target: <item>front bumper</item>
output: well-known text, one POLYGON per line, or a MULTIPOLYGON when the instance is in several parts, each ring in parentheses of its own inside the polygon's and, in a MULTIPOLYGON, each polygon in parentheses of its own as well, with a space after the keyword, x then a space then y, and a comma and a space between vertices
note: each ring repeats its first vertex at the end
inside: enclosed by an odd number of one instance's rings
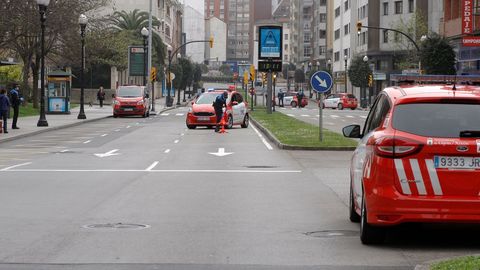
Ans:
POLYGON ((216 125, 216 117, 215 115, 211 116, 196 116, 191 113, 189 113, 187 114, 186 123, 187 125, 196 126, 212 126, 216 125))

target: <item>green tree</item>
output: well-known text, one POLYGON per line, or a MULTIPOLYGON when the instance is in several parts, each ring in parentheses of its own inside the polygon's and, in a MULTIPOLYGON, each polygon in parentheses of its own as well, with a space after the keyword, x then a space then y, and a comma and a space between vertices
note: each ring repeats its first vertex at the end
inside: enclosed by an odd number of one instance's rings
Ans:
POLYGON ((194 64, 193 75, 193 89, 195 93, 197 89, 200 88, 200 83, 202 79, 202 64, 194 64))
MULTIPOLYGON (((143 27, 148 28, 149 22, 149 13, 136 9, 130 12, 123 11, 119 11, 115 12, 111 18, 111 23, 114 30, 121 31, 126 31, 132 34, 133 38, 136 40, 142 41, 143 38, 140 32, 143 27)), ((164 60, 166 57, 166 48, 160 36, 155 32, 153 32, 152 37, 153 47, 156 54, 156 58, 160 64, 164 64, 164 60)), ((160 21, 155 17, 153 17, 152 26, 156 27, 160 27, 160 21)))
POLYGON ((369 66, 367 62, 364 62, 362 57, 361 56, 357 56, 352 61, 348 70, 348 75, 351 82, 353 86, 365 88, 369 86, 368 83, 368 79, 371 74, 372 76, 372 71, 369 66))
POLYGON ((171 65, 171 72, 175 74, 175 78, 173 81, 173 87, 176 89, 181 89, 182 85, 182 67, 180 64, 176 63, 171 65))
POLYGON ((452 46, 446 38, 442 37, 437 34, 431 34, 421 45, 420 59, 422 64, 422 69, 425 70, 426 74, 448 75, 452 75, 456 73, 455 66, 456 61, 455 59, 456 55, 452 46))
POLYGON ((287 71, 294 71, 296 70, 296 66, 292 63, 287 64, 283 64, 282 70, 282 74, 283 78, 287 79, 287 71))

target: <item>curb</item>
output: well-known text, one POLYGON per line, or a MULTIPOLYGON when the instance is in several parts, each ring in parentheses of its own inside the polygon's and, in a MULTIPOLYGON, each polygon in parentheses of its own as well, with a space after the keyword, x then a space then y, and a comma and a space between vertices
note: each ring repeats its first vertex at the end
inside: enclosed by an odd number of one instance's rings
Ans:
MULTIPOLYGON (((84 124, 93 122, 106 119, 109 118, 113 118, 111 117, 113 116, 109 115, 108 116, 100 117, 99 118, 83 120, 84 121, 68 124, 67 124, 55 127, 50 127, 36 131, 29 133, 27 133, 13 137, 9 138, 0 139, 0 144, 16 140, 31 137, 40 134, 48 132, 53 131, 69 128, 77 126, 84 124)), ((173 106, 172 107, 161 110, 156 113, 159 114, 171 110, 178 108, 173 106)), ((177 106, 180 107, 182 106, 177 106)))
POLYGON ((301 146, 289 145, 281 143, 269 130, 264 127, 252 117, 250 115, 250 120, 266 137, 280 149, 284 150, 305 151, 353 151, 357 148, 355 147, 333 147, 335 146, 329 147, 309 147, 301 146))
POLYGON ((475 257, 479 257, 480 255, 480 254, 471 254, 469 255, 465 255, 457 256, 446 258, 438 259, 429 261, 419 264, 417 264, 414 269, 415 270, 430 270, 433 263, 434 264, 460 258, 472 256, 475 257))

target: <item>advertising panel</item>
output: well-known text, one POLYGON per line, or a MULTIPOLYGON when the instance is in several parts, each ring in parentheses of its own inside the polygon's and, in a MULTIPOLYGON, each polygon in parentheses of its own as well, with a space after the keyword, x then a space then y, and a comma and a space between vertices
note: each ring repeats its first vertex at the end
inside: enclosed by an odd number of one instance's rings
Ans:
POLYGON ((283 32, 281 26, 259 26, 259 59, 266 60, 277 60, 281 61, 283 52, 282 47, 282 40, 283 32))

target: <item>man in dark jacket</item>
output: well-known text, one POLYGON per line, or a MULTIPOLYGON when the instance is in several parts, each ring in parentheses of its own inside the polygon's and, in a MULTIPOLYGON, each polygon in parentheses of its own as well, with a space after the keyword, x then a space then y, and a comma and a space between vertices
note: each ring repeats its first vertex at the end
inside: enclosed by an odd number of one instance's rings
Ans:
POLYGON ((13 116, 12 125, 12 129, 19 129, 18 125, 17 127, 17 123, 19 112, 19 108, 21 103, 21 99, 18 85, 16 85, 10 92, 11 101, 11 105, 13 109, 13 116))
POLYGON ((10 107, 10 102, 8 96, 6 95, 6 91, 5 89, 1 89, 0 92, 0 117, 3 121, 3 127, 4 133, 8 133, 7 128, 7 118, 10 107))
POLYGON ((226 107, 226 103, 228 96, 228 92, 226 91, 222 94, 217 96, 213 104, 214 110, 215 108, 216 120, 216 125, 215 132, 219 132, 220 128, 220 123, 222 119, 223 115, 223 108, 226 107))

